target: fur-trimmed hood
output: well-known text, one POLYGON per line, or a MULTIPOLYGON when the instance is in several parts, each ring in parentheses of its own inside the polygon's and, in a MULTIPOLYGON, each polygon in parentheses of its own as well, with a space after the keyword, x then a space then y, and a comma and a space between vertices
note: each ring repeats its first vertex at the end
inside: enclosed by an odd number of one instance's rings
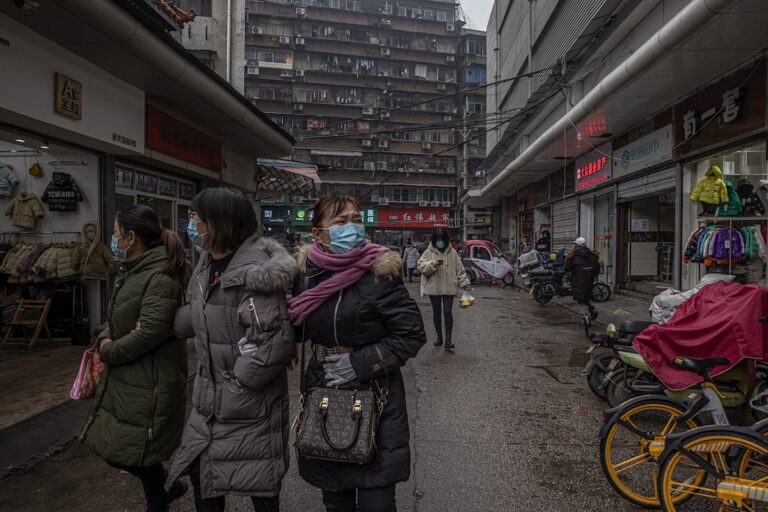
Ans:
MULTIPOLYGON (((402 276, 403 268, 403 262, 401 256, 396 252, 390 250, 380 254, 377 258, 372 269, 375 276, 379 278, 393 279, 402 276)), ((309 253, 312 244, 305 244, 298 247, 295 254, 297 264, 299 271, 306 271, 309 253)))
POLYGON ((253 236, 246 240, 234 256, 222 278, 221 282, 223 289, 232 286, 244 285, 248 289, 263 294, 269 294, 287 291, 291 286, 297 272, 296 262, 282 245, 272 238, 253 236))

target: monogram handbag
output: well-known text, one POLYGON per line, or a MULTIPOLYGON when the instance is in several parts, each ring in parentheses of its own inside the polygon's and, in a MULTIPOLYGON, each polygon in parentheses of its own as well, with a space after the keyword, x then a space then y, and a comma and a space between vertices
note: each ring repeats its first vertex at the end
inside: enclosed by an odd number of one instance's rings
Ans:
POLYGON ((329 461, 365 464, 372 462, 376 453, 376 438, 380 416, 386 404, 387 388, 369 389, 345 389, 317 387, 305 390, 305 347, 302 346, 300 383, 302 394, 301 409, 296 428, 296 444, 299 455, 310 458, 329 461))

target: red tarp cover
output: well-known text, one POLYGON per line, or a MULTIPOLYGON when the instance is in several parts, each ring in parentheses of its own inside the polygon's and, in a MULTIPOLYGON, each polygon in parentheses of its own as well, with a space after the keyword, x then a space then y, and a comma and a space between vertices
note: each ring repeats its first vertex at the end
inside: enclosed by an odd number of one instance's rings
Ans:
POLYGON ((711 377, 722 374, 744 359, 765 360, 768 337, 768 325, 758 323, 759 318, 768 315, 768 289, 752 285, 719 282, 703 288, 680 306, 666 325, 652 325, 633 340, 633 348, 640 353, 658 378, 671 390, 682 390, 701 382, 701 378, 695 373, 679 369, 671 363, 675 357, 689 357, 696 358, 723 357, 731 361, 729 365, 716 367, 710 372, 711 377))

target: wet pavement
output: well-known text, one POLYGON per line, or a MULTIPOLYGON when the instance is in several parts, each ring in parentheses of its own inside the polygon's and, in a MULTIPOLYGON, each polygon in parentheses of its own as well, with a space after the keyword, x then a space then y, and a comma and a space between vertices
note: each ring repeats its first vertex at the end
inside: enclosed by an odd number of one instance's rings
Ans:
MULTIPOLYGON (((398 510, 427 512, 544 511, 573 511, 636 510, 611 491, 598 464, 596 437, 604 404, 591 395, 580 372, 587 359, 588 342, 578 327, 576 315, 555 304, 538 306, 526 293, 512 289, 477 287, 473 292, 478 302, 468 310, 454 309, 456 354, 431 346, 434 336, 428 299, 416 298, 424 314, 429 343, 403 371, 407 382, 412 441, 413 465, 411 481, 398 485, 398 510)), ((77 443, 62 446, 62 450, 0 483, 0 511, 29 512, 54 511, 141 511, 142 501, 138 481, 107 466, 77 443)), ((322 512, 320 493, 300 480, 294 463, 282 489, 282 511, 322 512)), ((240 498, 229 499, 228 511, 251 510, 250 502, 240 498)), ((186 496, 172 507, 172 511, 193 511, 191 496, 186 496)), ((291 372, 292 390, 297 388, 296 371, 291 372)), ((419 292, 416 283, 409 287, 414 296, 419 292)), ((292 410, 299 404, 294 393, 292 410)), ((8 433, 0 430, 0 443, 8 433)), ((56 419, 47 426, 56 430, 56 419)))

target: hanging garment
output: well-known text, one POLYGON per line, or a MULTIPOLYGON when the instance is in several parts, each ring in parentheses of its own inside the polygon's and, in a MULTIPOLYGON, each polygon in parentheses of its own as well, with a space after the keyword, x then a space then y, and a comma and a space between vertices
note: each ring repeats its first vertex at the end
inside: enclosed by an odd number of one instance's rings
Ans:
POLYGON ((737 188, 737 192, 739 196, 742 207, 742 214, 746 216, 763 215, 765 214, 765 208, 758 194, 754 192, 754 186, 746 179, 741 179, 738 183, 737 188))
POLYGON ((729 200, 727 188, 723 178, 723 174, 719 167, 713 165, 705 173, 706 177, 697 184, 690 197, 691 200, 716 205, 723 203, 727 203, 729 200))
POLYGON ((44 212, 43 207, 39 199, 32 193, 24 191, 17 194, 12 201, 5 213, 8 216, 12 216, 14 226, 27 229, 34 230, 38 219, 44 218, 44 212))
POLYGON ((730 181, 725 181, 728 197, 728 202, 720 205, 718 215, 724 217, 730 217, 742 215, 742 205, 740 196, 736 191, 732 182, 730 181))
POLYGON ((83 202, 83 197, 77 184, 72 176, 67 173, 61 172, 53 172, 52 180, 46 188, 42 197, 42 201, 48 204, 49 211, 66 212, 75 212, 78 208, 78 202, 83 202))
POLYGON ((14 187, 19 183, 19 179, 14 172, 12 167, 8 164, 0 162, 0 197, 8 198, 12 197, 14 187))

